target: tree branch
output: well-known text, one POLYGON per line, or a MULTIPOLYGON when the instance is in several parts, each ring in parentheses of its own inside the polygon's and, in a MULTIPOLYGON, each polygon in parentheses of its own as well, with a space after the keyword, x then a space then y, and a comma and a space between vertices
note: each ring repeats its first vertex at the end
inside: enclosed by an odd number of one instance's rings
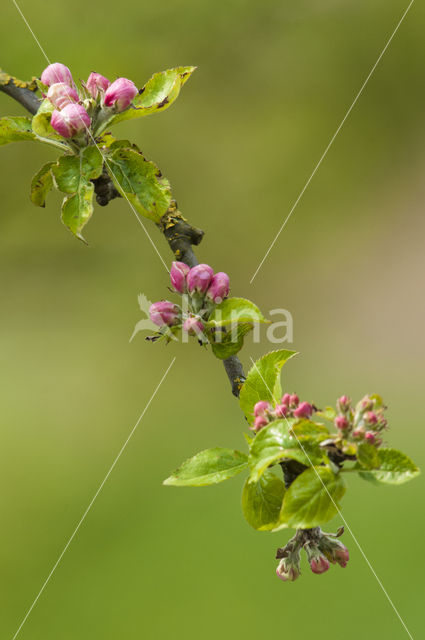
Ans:
POLYGON ((33 115, 36 113, 40 105, 41 101, 35 93, 37 89, 35 78, 28 82, 22 81, 15 77, 8 74, 1 69, 0 70, 0 91, 2 91, 17 101, 33 115))
MULTIPOLYGON (((173 200, 167 212, 161 219, 159 226, 167 241, 176 259, 192 267, 199 264, 191 245, 199 245, 204 235, 203 231, 189 224, 178 210, 177 203, 173 200)), ((228 376, 231 386, 233 395, 238 397, 242 385, 245 380, 245 376, 242 364, 237 356, 232 356, 222 362, 228 376)))

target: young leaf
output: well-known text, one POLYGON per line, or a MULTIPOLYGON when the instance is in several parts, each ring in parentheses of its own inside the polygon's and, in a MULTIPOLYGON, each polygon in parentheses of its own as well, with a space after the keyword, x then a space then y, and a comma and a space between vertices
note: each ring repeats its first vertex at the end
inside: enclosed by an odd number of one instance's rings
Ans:
POLYGON ((211 315, 207 324, 210 328, 227 326, 231 325, 236 326, 237 324, 258 322, 267 322, 258 307, 250 301, 243 298, 228 298, 216 306, 211 315))
POLYGON ((47 162, 34 176, 31 183, 31 190, 30 197, 32 202, 37 206, 44 207, 46 196, 53 187, 53 179, 51 171, 52 166, 56 163, 53 162, 47 162))
POLYGON ((418 476, 420 471, 410 458, 396 449, 388 448, 386 449, 378 449, 378 468, 370 469, 367 471, 360 471, 359 474, 362 478, 369 480, 376 481, 380 483, 397 485, 402 484, 418 476))
POLYGON ((59 190, 67 194, 72 194, 77 191, 81 180, 87 182, 99 177, 102 173, 103 159, 96 146, 89 146, 82 150, 79 155, 65 155, 59 158, 58 162, 52 167, 52 172, 54 176, 56 184, 59 190))
POLYGON ((324 410, 322 410, 317 412, 316 415, 320 418, 333 422, 337 414, 336 410, 332 407, 327 406, 324 410))
POLYGON ((73 234, 84 242, 86 242, 81 234, 82 228, 86 225, 93 213, 93 199, 94 187, 93 183, 80 180, 77 190, 74 194, 69 196, 64 199, 62 207, 62 221, 70 230, 73 234))
POLYGON ((312 528, 326 522, 334 517, 338 511, 338 502, 344 494, 346 489, 341 474, 334 474, 330 468, 322 466, 308 468, 296 478, 290 486, 284 497, 280 519, 281 524, 287 526, 295 528, 312 528))
POLYGON ((8 143, 31 140, 30 141, 37 140, 32 130, 31 121, 28 117, 2 117, 0 120, 0 147, 8 143))
POLYGON ((360 464, 367 469, 379 468, 380 464, 379 453, 375 446, 369 443, 365 442, 360 442, 357 447, 357 458, 360 464))
POLYGON ((242 323, 244 324, 239 324, 232 330, 212 331, 209 336, 210 341, 214 355, 218 358, 224 360, 237 353, 242 349, 245 335, 251 331, 254 326, 250 323, 242 323))
POLYGON ((251 472, 250 479, 251 482, 256 482, 270 465, 286 458, 296 460, 302 464, 309 466, 312 464, 319 464, 324 461, 325 455, 319 444, 319 440, 311 436, 297 435, 293 435, 291 428, 291 424, 286 422, 286 420, 277 420, 264 427, 255 437, 250 449, 249 458, 249 464, 251 472))
POLYGON ((253 483, 246 480, 243 488, 242 497, 242 509, 244 516, 247 521, 254 529, 262 531, 271 530, 278 525, 285 489, 284 483, 271 472, 267 470, 257 482, 253 483))
POLYGON ((113 150, 108 158, 108 169, 130 201, 141 214, 157 223, 168 209, 171 201, 171 191, 168 181, 161 177, 161 173, 155 164, 146 160, 142 154, 133 148, 116 148, 112 145, 113 150))
POLYGON ((93 201, 94 184, 90 181, 102 175, 103 159, 96 147, 90 146, 80 152, 79 156, 71 155, 62 156, 51 169, 58 189, 69 196, 63 200, 62 211, 62 220, 75 236, 84 241, 81 232, 93 213, 93 201))
POLYGON ((253 410, 254 406, 258 401, 263 400, 269 401, 273 404, 280 401, 282 393, 280 378, 280 371, 284 364, 298 352, 285 350, 279 350, 268 353, 256 362, 249 372, 246 380, 242 387, 239 400, 241 408, 249 422, 253 423, 253 410))
POLYGON ((246 454, 233 450, 222 448, 215 448, 202 451, 186 461, 168 478, 163 483, 164 485, 181 486, 204 486, 218 483, 228 479, 236 475, 242 471, 247 467, 247 458, 246 454))
POLYGON ((109 122, 108 126, 116 124, 124 120, 142 117, 152 113, 162 111, 169 107, 177 98, 183 85, 189 78, 196 67, 187 66, 189 67, 179 67, 154 74, 141 90, 134 100, 132 107, 118 114, 109 122))

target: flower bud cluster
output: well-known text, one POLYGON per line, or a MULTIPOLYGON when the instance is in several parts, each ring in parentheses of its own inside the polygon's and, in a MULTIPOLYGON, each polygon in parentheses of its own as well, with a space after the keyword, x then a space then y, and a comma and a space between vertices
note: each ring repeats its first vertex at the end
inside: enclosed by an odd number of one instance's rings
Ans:
POLYGON ((306 553, 311 571, 316 574, 322 574, 329 570, 331 564, 338 564, 344 568, 347 564, 349 560, 349 551, 337 538, 344 532, 342 527, 336 534, 326 533, 317 528, 308 530, 299 530, 292 539, 288 542, 284 548, 278 549, 276 557, 281 560, 276 570, 277 576, 284 581, 295 581, 300 575, 300 553, 303 548, 306 553))
POLYGON ((41 73, 41 81, 48 89, 46 96, 55 107, 51 119, 51 125, 63 138, 79 138, 92 126, 93 134, 96 134, 96 129, 111 116, 128 108, 139 91, 132 81, 125 78, 119 78, 112 83, 105 77, 93 71, 86 82, 82 84, 83 89, 79 94, 69 68, 60 63, 52 63, 41 73))
POLYGON ((387 421, 384 415, 386 407, 382 404, 382 400, 377 396, 371 395, 367 395, 354 406, 353 405, 351 399, 346 396, 341 396, 337 401, 337 414, 335 418, 334 423, 338 431, 344 439, 358 442, 365 441, 378 447, 383 443, 381 435, 383 431, 387 428, 387 421))
POLYGON ((170 274, 172 289, 182 296, 182 306, 166 301, 156 302, 150 308, 149 312, 151 320, 162 329, 181 326, 184 332, 197 337, 200 342, 206 342, 205 333, 205 324, 215 307, 229 295, 229 276, 223 272, 214 273, 213 269, 208 264, 200 264, 190 269, 184 262, 172 262, 170 274))
POLYGON ((250 430, 257 432, 274 420, 285 418, 309 419, 315 410, 315 406, 307 402, 301 402, 296 394, 285 393, 278 404, 273 405, 266 401, 258 401, 254 407, 254 423, 250 430))

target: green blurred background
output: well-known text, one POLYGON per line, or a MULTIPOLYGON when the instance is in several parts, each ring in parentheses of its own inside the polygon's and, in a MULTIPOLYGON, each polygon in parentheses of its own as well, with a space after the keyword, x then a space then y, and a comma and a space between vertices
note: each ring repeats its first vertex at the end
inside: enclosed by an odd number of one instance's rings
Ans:
MULTIPOLYGON (((136 298, 141 291, 153 300, 167 295, 167 274, 125 201, 97 209, 86 231, 89 248, 74 240, 59 221, 60 197, 52 193, 44 210, 34 208, 28 197, 30 178, 55 152, 41 146, 22 143, 0 149, 2 215, 0 236, 2 401, 0 582, 1 586, 1 638, 11 638, 174 355, 177 361, 21 632, 22 640, 76 640, 128 638, 257 638, 273 634, 292 637, 405 638, 406 633, 347 531, 344 539, 352 556, 348 569, 335 568, 319 578, 304 567, 302 578, 289 586, 276 579, 274 553, 288 539, 288 533, 255 533, 243 520, 239 507, 242 478, 212 488, 179 490, 160 483, 186 456, 215 445, 243 448, 244 423, 219 362, 194 344, 165 346, 147 343, 140 334, 129 344, 134 324, 142 317, 136 298)), ((172 66, 193 64, 199 67, 174 106, 163 114, 121 125, 116 134, 133 138, 171 181, 182 212, 207 233, 198 253, 204 261, 230 273, 233 293, 254 299, 265 311, 279 306, 290 310, 294 319, 294 345, 302 354, 284 370, 284 386, 323 406, 344 392, 357 399, 366 392, 381 392, 390 408, 391 442, 423 465, 425 456, 423 388, 424 332, 424 180, 425 157, 424 6, 416 2, 252 286, 250 278, 407 5, 407 1, 325 0, 249 0, 157 2, 47 2, 23 0, 19 4, 49 57, 67 64, 78 79, 95 70, 111 77, 125 74, 141 86, 152 73, 172 66)), ((343 513, 415 639, 423 626, 423 479, 401 487, 375 487, 351 477, 343 513)), ((0 8, 1 67, 24 78, 40 74, 46 61, 10 0, 0 8)), ((245 364, 270 348, 248 339, 242 357, 245 364)), ((0 93, 0 114, 23 114, 21 107, 0 93)), ((164 258, 172 259, 160 234, 151 225, 150 230, 164 258)), ((328 530, 342 524, 337 517, 328 530)))

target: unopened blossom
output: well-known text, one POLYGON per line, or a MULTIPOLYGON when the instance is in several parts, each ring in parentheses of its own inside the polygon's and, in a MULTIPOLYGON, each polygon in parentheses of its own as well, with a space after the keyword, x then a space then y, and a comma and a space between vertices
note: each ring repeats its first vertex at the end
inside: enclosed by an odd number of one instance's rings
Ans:
POLYGON ((114 107, 115 111, 121 112, 128 108, 135 97, 138 93, 138 89, 132 81, 126 78, 118 78, 106 89, 103 102, 106 107, 114 107))
POLYGON ((296 395, 298 394, 292 394, 289 399, 289 403, 291 407, 296 407, 299 403, 299 397, 296 395))
POLYGON ((264 416, 271 410, 271 406, 269 402, 265 401, 258 401, 254 406, 254 416, 256 417, 260 416, 264 416))
POLYGON ((285 406, 289 407, 290 403, 291 396, 289 393, 285 393, 282 397, 281 400, 281 404, 285 405, 285 406))
POLYGON ((79 99, 79 96, 75 88, 70 86, 63 82, 55 83, 50 86, 47 95, 47 97, 56 109, 62 110, 66 106, 71 103, 78 103, 79 99))
POLYGON ((299 555, 297 560, 294 558, 295 554, 290 554, 289 557, 286 557, 281 560, 276 570, 276 573, 279 578, 284 581, 294 581, 300 576, 300 572, 299 555))
POLYGON ((349 423, 346 417, 342 415, 337 415, 334 421, 335 426, 340 430, 345 430, 349 427, 349 423))
POLYGON ((254 421, 254 423, 252 429, 256 432, 257 432, 267 425, 269 422, 266 416, 257 416, 254 421))
POLYGON ((349 552, 347 547, 338 540, 331 534, 327 534, 322 532, 319 543, 319 548, 330 562, 334 564, 338 564, 344 568, 347 564, 349 560, 349 552))
POLYGON ((41 82, 45 85, 49 87, 53 84, 58 83, 67 83, 70 87, 74 85, 72 76, 71 72, 68 67, 60 63, 54 63, 47 66, 44 70, 41 75, 41 82))
POLYGON ((205 264, 200 264, 190 269, 187 275, 187 285, 189 293, 195 293, 195 292, 203 294, 206 292, 210 284, 214 274, 213 269, 209 265, 205 264))
POLYGON ((298 407, 293 410, 293 413, 294 417, 299 418, 310 418, 313 412, 313 406, 307 402, 301 402, 298 406, 298 407))
POLYGON ((277 419, 278 418, 282 418, 286 417, 289 411, 289 407, 284 404, 278 404, 275 406, 274 413, 277 419))
POLYGON ((350 407, 351 401, 349 397, 345 395, 342 396, 337 399, 337 407, 341 412, 345 413, 350 407))
POLYGON ((357 428, 353 430, 352 434, 354 438, 358 438, 359 439, 364 438, 365 434, 365 431, 363 427, 357 427, 357 428))
POLYGON ((183 330, 187 332, 190 335, 195 335, 199 337, 204 331, 204 325, 200 319, 200 318, 195 316, 191 316, 185 320, 183 326, 183 330))
POLYGON ((84 85, 94 99, 97 99, 99 92, 105 92, 110 85, 110 81, 105 77, 98 73, 92 72, 89 76, 87 81, 84 85))
POLYGON ((186 277, 190 270, 189 266, 182 262, 174 261, 172 264, 170 272, 170 278, 172 286, 175 291, 179 293, 185 293, 187 288, 186 285, 186 277))
POLYGON ((375 444, 376 439, 376 435, 374 432, 370 431, 366 431, 366 432, 364 435, 365 440, 371 444, 375 444))
POLYGON ((77 135, 89 127, 91 122, 90 117, 82 105, 70 103, 61 110, 57 110, 53 111, 50 122, 52 127, 62 136, 65 138, 70 138, 77 135))
POLYGON ((206 295, 210 299, 217 304, 221 302, 228 296, 229 292, 229 277, 226 273, 222 272, 217 272, 212 278, 208 289, 206 295))
POLYGON ((310 561, 310 567, 313 573, 320 574, 324 573, 330 568, 330 564, 327 558, 322 554, 316 554, 310 561))
POLYGON ((364 416, 364 418, 365 422, 369 425, 373 425, 377 424, 378 420, 378 417, 376 413, 372 411, 368 411, 364 416))
POLYGON ((159 327, 166 326, 170 327, 178 324, 180 317, 180 308, 175 304, 169 301, 164 300, 152 304, 149 309, 149 314, 151 321, 159 327))

